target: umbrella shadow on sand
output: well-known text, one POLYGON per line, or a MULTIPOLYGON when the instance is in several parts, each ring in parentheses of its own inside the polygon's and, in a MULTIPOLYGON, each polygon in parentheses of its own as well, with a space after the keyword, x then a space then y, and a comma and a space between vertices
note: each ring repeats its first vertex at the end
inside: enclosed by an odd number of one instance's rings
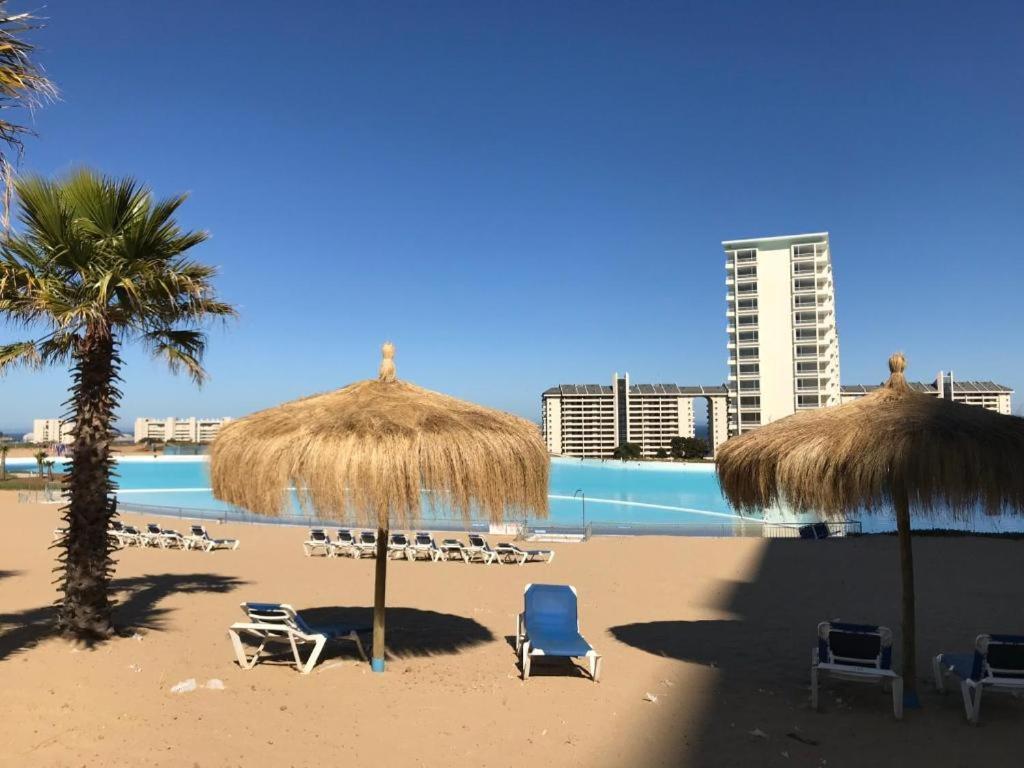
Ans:
MULTIPOLYGON (((495 641, 494 633, 474 620, 463 616, 405 607, 389 607, 387 611, 388 631, 387 645, 389 657, 398 659, 453 654, 478 646, 495 641)), ((359 630, 366 629, 364 637, 368 635, 373 622, 373 608, 368 606, 317 607, 300 610, 302 618, 312 625, 344 626, 359 630)), ((342 654, 347 652, 343 647, 342 654)))
MULTIPOLYGON (((165 598, 173 594, 226 593, 246 584, 242 580, 211 573, 150 575, 117 579, 112 582, 112 592, 116 597, 115 620, 119 636, 131 635, 137 629, 162 632, 171 609, 159 605, 165 598)), ((17 654, 33 649, 43 641, 57 636, 57 614, 55 605, 46 605, 8 613, 0 613, 0 661, 17 654)), ((0 571, 0 577, 18 574, 0 571)))

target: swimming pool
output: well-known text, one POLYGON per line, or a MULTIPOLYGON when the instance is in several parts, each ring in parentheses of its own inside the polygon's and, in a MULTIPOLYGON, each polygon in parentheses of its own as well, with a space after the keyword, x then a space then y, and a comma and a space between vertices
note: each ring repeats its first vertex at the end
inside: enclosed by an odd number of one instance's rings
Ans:
MULTIPOLYGON (((704 464, 633 463, 555 458, 551 464, 549 525, 579 526, 583 524, 676 525, 710 529, 751 520, 735 514, 721 493, 713 466, 704 464)), ((231 506, 214 499, 210 486, 207 457, 192 456, 122 457, 117 464, 118 495, 122 504, 222 511, 233 510, 231 506)), ((1024 530, 1024 520, 1002 517, 978 518, 966 524, 950 519, 926 522, 922 527, 964 528, 987 531, 1024 530)), ((892 530, 894 526, 890 515, 861 516, 866 531, 892 530)), ((14 471, 34 470, 36 465, 33 459, 8 459, 8 468, 14 471)), ((765 518, 782 522, 805 522, 809 516, 797 518, 770 511, 765 518)), ((59 472, 64 462, 58 459, 55 467, 59 472)))

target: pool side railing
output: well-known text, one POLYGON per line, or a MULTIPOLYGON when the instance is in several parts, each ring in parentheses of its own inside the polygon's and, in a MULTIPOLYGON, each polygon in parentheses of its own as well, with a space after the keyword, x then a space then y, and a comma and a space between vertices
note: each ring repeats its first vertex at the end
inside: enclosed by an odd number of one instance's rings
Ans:
MULTIPOLYGON (((517 522, 495 527, 484 521, 472 521, 467 525, 462 520, 447 518, 423 518, 406 526, 411 530, 419 529, 443 532, 459 532, 506 533, 520 539, 528 539, 541 537, 586 540, 594 536, 652 535, 663 536, 800 538, 799 529, 807 524, 791 523, 768 523, 752 518, 723 522, 655 523, 592 521, 577 526, 536 522, 517 522)), ((343 527, 340 523, 311 516, 290 515, 278 517, 261 516, 239 509, 209 509, 141 504, 122 499, 118 503, 119 511, 157 516, 211 521, 219 523, 260 524, 334 528, 343 527)), ((858 535, 861 531, 860 521, 828 522, 830 536, 858 535)))

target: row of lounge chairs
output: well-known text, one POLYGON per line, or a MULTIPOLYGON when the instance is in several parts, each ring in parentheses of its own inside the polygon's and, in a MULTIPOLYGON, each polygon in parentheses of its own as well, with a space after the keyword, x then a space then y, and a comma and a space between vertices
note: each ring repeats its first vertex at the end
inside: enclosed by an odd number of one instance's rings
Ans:
POLYGON ((192 525, 189 534, 183 535, 173 529, 161 528, 157 523, 148 523, 145 530, 141 531, 133 526, 123 524, 119 521, 112 521, 110 535, 123 547, 135 546, 140 548, 153 547, 168 549, 195 549, 209 552, 219 549, 238 549, 240 540, 229 538, 215 538, 210 536, 204 525, 192 525))
MULTIPOLYGON (((892 668, 893 633, 889 627, 838 622, 822 622, 818 628, 818 645, 812 649, 811 670, 811 703, 813 709, 818 709, 819 676, 825 674, 841 679, 891 685, 894 717, 901 720, 903 712, 903 680, 892 668)), ((946 690, 946 677, 953 676, 959 678, 966 718, 972 724, 978 724, 983 691, 1008 692, 1018 696, 1024 693, 1024 636, 983 634, 976 637, 974 653, 940 653, 933 658, 932 665, 936 689, 943 694, 946 690)))
MULTIPOLYGON (((312 624, 289 604, 251 602, 240 605, 248 620, 231 625, 228 631, 239 667, 251 670, 263 657, 271 655, 274 647, 284 646, 283 652, 290 650, 293 663, 302 674, 311 673, 328 641, 346 641, 354 643, 363 661, 367 659, 360 635, 371 633, 371 626, 339 626, 312 624), (308 656, 303 661, 298 648, 312 646, 308 656), (246 646, 246 640, 256 648, 250 652, 246 646)), ((524 591, 524 610, 517 617, 515 643, 523 680, 529 679, 532 665, 538 658, 587 658, 590 675, 595 682, 600 679, 601 657, 579 632, 577 591, 570 585, 527 584, 524 591)))
MULTIPOLYGON (((443 539, 440 546, 429 532, 419 531, 410 536, 400 532, 390 533, 387 549, 388 557, 396 559, 441 561, 456 560, 466 563, 477 562, 488 564, 495 562, 521 565, 533 561, 551 562, 556 554, 553 550, 541 549, 523 549, 511 543, 501 543, 492 548, 484 538, 477 534, 468 534, 468 544, 453 538, 443 539)), ((349 529, 338 529, 333 539, 325 529, 315 528, 310 530, 308 539, 302 545, 307 557, 320 553, 327 557, 346 556, 356 558, 377 556, 377 535, 375 531, 365 530, 356 533, 349 529)))

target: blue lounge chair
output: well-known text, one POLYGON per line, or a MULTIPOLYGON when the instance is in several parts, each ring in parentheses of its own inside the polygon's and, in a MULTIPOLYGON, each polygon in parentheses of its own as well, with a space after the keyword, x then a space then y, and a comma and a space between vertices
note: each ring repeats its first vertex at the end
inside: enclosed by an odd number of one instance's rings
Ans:
POLYGON ((577 593, 574 587, 566 585, 528 584, 524 592, 524 610, 517 618, 516 651, 520 656, 523 681, 529 678, 532 658, 541 656, 569 658, 587 657, 589 664, 590 675, 595 682, 599 680, 601 657, 579 632, 577 593))
POLYGON ((818 644, 812 649, 811 670, 811 708, 817 711, 819 702, 818 689, 820 674, 826 674, 841 679, 863 682, 891 684, 894 716, 902 720, 903 710, 903 679, 892 670, 892 652, 893 638, 891 630, 887 627, 839 622, 823 622, 818 625, 818 644))
POLYGON ((250 620, 233 624, 229 629, 229 634, 240 668, 250 669, 258 662, 265 648, 274 644, 290 646, 296 667, 302 674, 308 674, 315 665, 328 641, 343 640, 354 642, 363 661, 367 660, 358 632, 370 632, 370 627, 346 627, 311 625, 290 605, 274 603, 242 603, 242 609, 250 620), (242 641, 242 635, 259 644, 251 657, 247 653, 242 641), (313 644, 313 648, 305 663, 300 657, 298 646, 313 644))
POLYGON ((1012 635, 982 634, 976 638, 974 653, 942 653, 933 658, 933 670, 936 688, 940 692, 945 692, 944 677, 950 673, 960 678, 962 695, 967 719, 972 724, 978 724, 983 689, 995 692, 1008 692, 1018 696, 1024 693, 1024 636, 1012 635))

